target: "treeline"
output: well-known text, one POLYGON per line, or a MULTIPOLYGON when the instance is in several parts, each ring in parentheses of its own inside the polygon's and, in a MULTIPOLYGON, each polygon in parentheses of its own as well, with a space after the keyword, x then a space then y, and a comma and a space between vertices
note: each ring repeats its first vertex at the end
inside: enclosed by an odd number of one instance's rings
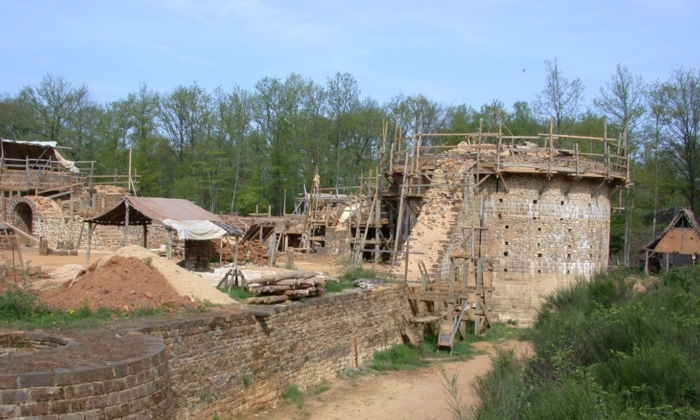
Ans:
POLYGON ((531 102, 521 101, 509 106, 497 100, 476 108, 466 104, 448 105, 431 100, 427 95, 397 95, 384 103, 362 94, 356 80, 348 73, 338 73, 321 84, 293 73, 283 78, 262 78, 251 91, 236 86, 209 91, 196 84, 179 86, 168 92, 157 92, 144 85, 123 99, 103 104, 93 101, 89 88, 50 74, 34 85, 23 86, 17 93, 0 95, 0 134, 3 138, 53 140, 66 147, 69 158, 79 161, 97 161, 97 174, 127 173, 129 148, 142 195, 187 198, 212 211, 246 213, 271 206, 274 214, 293 211, 293 198, 309 186, 316 167, 323 187, 346 187, 359 185, 359 176, 376 167, 381 146, 383 121, 389 122, 389 137, 408 136, 421 130, 425 132, 466 132, 503 130, 504 134, 529 135, 548 131, 551 118, 557 133, 603 136, 605 118, 609 137, 617 137, 626 128, 633 157, 632 180, 635 185, 621 193, 621 207, 628 209, 614 215, 612 252, 622 253, 624 262, 628 262, 630 245, 647 239, 663 221, 654 218, 658 210, 674 205, 697 206, 700 159, 698 132, 700 125, 700 73, 696 70, 672 69, 668 80, 647 83, 619 64, 610 80, 588 100, 581 79, 564 77, 556 60, 545 62, 544 88, 531 102))

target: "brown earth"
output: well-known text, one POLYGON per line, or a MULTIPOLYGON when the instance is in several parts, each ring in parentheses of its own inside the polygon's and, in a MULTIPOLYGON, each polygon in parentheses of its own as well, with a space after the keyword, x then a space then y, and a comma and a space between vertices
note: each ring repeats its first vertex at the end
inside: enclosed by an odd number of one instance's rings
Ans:
POLYGON ((454 418, 448 407, 449 399, 444 387, 446 383, 442 370, 449 378, 456 374, 461 406, 469 410, 476 406, 478 399, 472 389, 477 377, 484 375, 491 368, 492 358, 499 348, 514 349, 519 357, 532 357, 534 353, 530 344, 525 342, 507 341, 499 344, 484 342, 475 343, 474 347, 480 353, 470 360, 436 364, 421 370, 380 373, 372 373, 352 379, 334 379, 327 382, 329 390, 318 395, 309 395, 304 398, 301 409, 294 403, 283 400, 273 406, 237 417, 243 420, 353 420, 376 419, 430 420, 450 420, 454 418))
POLYGON ((129 311, 140 308, 156 308, 164 306, 172 308, 197 306, 201 303, 192 298, 185 298, 179 295, 164 276, 145 261, 132 257, 126 258, 116 255, 103 264, 95 263, 90 266, 84 274, 78 276, 75 280, 67 281, 59 288, 42 290, 39 295, 41 300, 50 306, 62 309, 77 309, 87 304, 91 309, 95 310, 100 307, 129 311))

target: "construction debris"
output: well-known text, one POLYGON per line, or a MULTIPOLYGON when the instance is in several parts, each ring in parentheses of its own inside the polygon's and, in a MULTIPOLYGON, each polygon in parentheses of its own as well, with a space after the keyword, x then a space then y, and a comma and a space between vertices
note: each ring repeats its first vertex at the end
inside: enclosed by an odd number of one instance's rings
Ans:
POLYGON ((286 302, 284 301, 308 297, 319 296, 324 293, 324 284, 330 282, 338 282, 338 279, 327 277, 312 271, 304 271, 301 270, 264 276, 256 279, 246 285, 247 291, 258 293, 259 296, 246 299, 243 303, 254 304, 268 304, 286 302))
MULTIPOLYGON (((264 243, 257 239, 253 239, 239 244, 238 257, 239 262, 265 266, 267 265, 270 257, 267 247, 264 243)), ((222 261, 233 262, 235 258, 235 251, 228 243, 224 242, 221 249, 222 261)))

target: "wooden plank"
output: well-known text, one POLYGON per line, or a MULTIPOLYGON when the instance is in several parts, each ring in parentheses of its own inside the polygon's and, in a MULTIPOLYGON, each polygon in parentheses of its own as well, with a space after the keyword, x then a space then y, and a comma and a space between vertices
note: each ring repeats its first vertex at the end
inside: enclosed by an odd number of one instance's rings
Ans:
POLYGON ((411 319, 411 322, 420 324, 423 323, 431 323, 439 321, 441 318, 440 316, 436 316, 432 315, 433 316, 429 316, 415 317, 411 319))

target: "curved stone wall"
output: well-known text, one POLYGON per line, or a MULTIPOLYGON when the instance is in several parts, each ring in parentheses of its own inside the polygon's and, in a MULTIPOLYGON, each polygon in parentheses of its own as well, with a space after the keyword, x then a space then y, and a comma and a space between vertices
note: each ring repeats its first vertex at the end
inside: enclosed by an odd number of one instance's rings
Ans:
POLYGON ((493 297, 494 309, 503 320, 513 319, 526 325, 532 322, 544 297, 558 288, 568 285, 582 277, 587 277, 607 267, 610 230, 610 186, 599 179, 586 179, 576 180, 559 176, 549 180, 538 174, 509 174, 504 177, 509 191, 494 182, 488 182, 481 194, 486 229, 482 234, 482 255, 488 257, 492 263, 490 269, 495 289, 493 297))
MULTIPOLYGON (((142 356, 119 361, 103 362, 100 367, 86 366, 71 368, 58 368, 48 371, 27 372, 19 374, 0 373, 0 419, 20 418, 65 419, 106 419, 129 418, 174 419, 174 409, 167 358, 162 340, 145 335, 146 343, 142 356)), ((39 332, 15 332, 0 335, 0 348, 6 349, 2 357, 15 357, 25 350, 80 345, 74 341, 39 332)))

